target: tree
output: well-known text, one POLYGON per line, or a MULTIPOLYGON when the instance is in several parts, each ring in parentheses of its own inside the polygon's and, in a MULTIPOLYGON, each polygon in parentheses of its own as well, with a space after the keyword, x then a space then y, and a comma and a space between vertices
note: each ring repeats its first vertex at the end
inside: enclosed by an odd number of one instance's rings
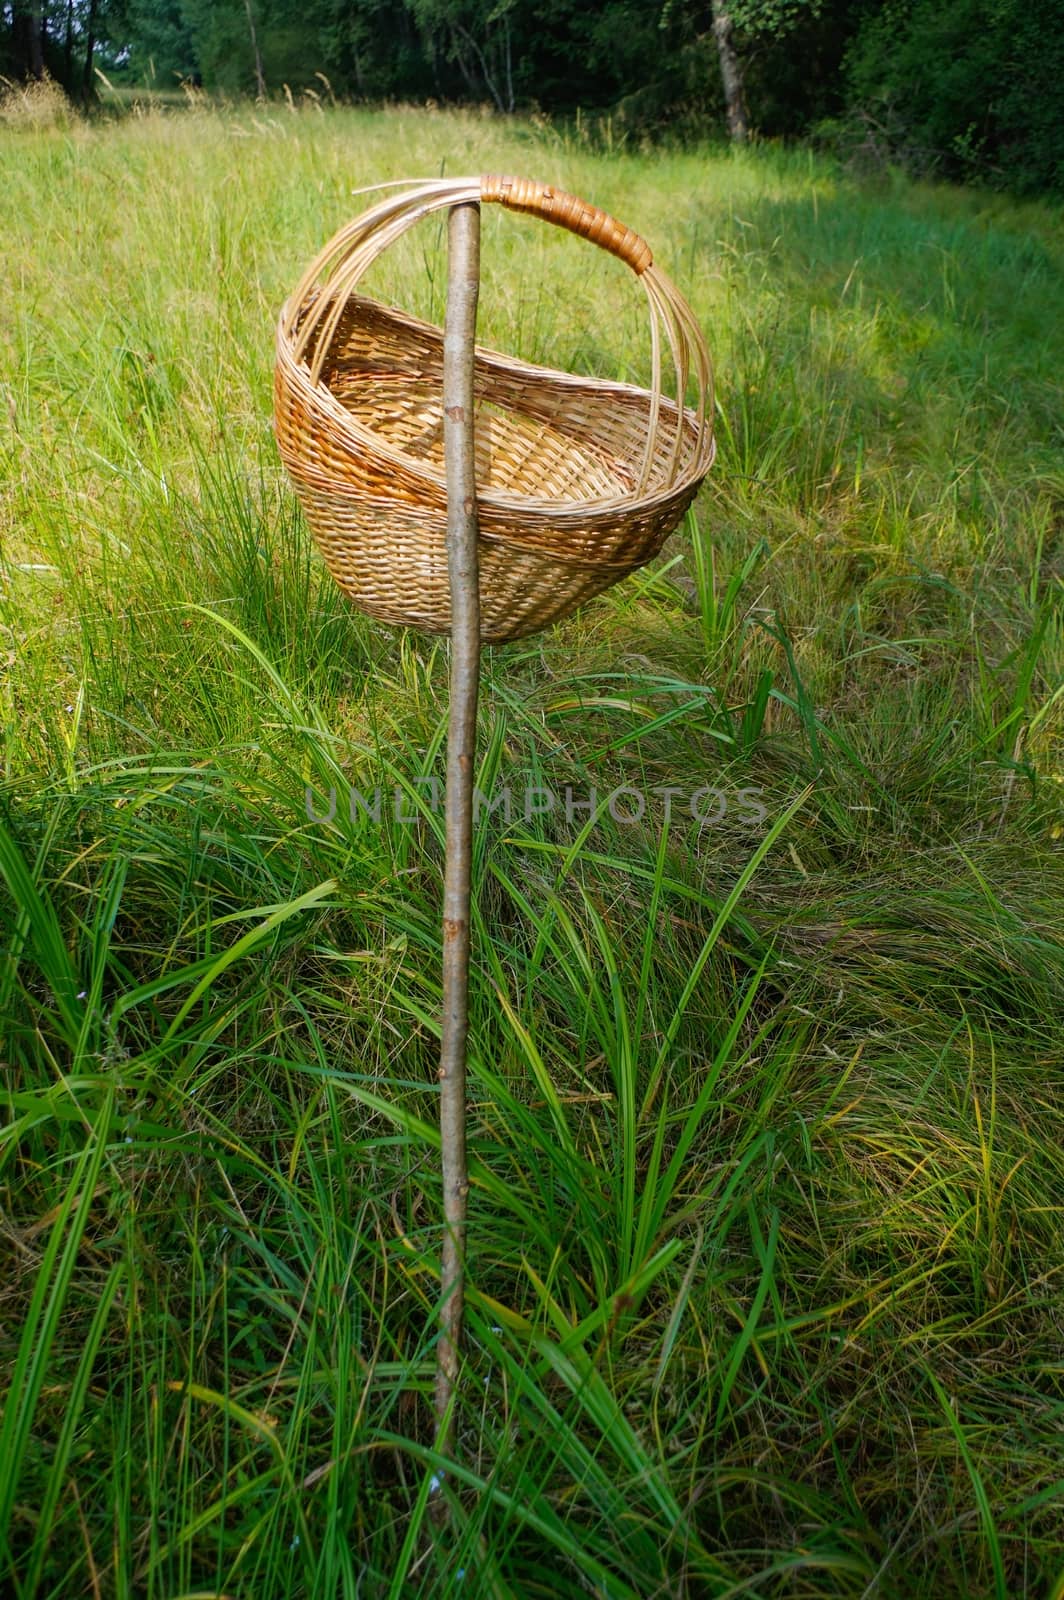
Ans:
POLYGON ((99 0, 89 0, 85 31, 85 49, 81 88, 81 97, 83 104, 87 105, 94 96, 93 61, 97 37, 97 29, 99 6, 99 0))
POLYGON ((255 70, 257 98, 264 101, 266 97, 266 82, 264 73, 262 56, 259 46, 254 14, 252 6, 252 0, 244 0, 255 70))
POLYGON ((518 9, 516 0, 437 0, 407 0, 429 50, 456 65, 471 95, 480 99, 486 91, 498 111, 509 113, 515 110, 513 41, 511 23, 512 14, 518 9))
POLYGON ((44 45, 46 33, 45 7, 37 0, 15 0, 10 9, 9 33, 6 56, 14 77, 42 79, 45 70, 44 45))
POLYGON ((719 57, 729 135, 733 142, 742 143, 746 141, 749 132, 741 62, 734 43, 734 28, 732 11, 729 0, 712 0, 712 26, 719 57))
POLYGON ((156 83, 166 87, 193 80, 198 72, 197 43, 194 29, 181 0, 127 0, 122 74, 136 81, 156 83))
POLYGON ((46 75, 57 81, 72 100, 86 101, 92 97, 95 78, 95 55, 98 46, 112 24, 119 29, 124 26, 125 0, 16 0, 11 4, 0 7, 0 74, 17 79, 41 79, 46 75))
POLYGON ((705 35, 707 22, 714 41, 729 136, 733 142, 742 143, 749 137, 748 70, 760 51, 792 40, 820 18, 826 0, 711 0, 708 14, 703 0, 665 0, 659 26, 676 31, 689 40, 705 35))

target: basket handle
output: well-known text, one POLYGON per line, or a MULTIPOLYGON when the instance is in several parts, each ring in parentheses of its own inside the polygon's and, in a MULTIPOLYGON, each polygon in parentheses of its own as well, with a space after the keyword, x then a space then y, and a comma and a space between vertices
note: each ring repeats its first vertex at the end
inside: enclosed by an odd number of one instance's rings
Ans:
POLYGON ((640 276, 653 264, 651 248, 644 239, 603 210, 566 192, 533 180, 490 174, 480 178, 481 200, 486 203, 496 202, 513 211, 538 216, 590 241, 618 257, 640 276))
POLYGON ((634 271, 647 295, 650 318, 652 374, 645 454, 637 493, 645 492, 663 426, 673 432, 671 456, 664 481, 673 482, 680 463, 685 412, 692 412, 698 423, 697 459, 712 451, 713 390, 711 365, 702 334, 689 304, 653 262, 652 251, 646 241, 605 212, 565 192, 532 180, 496 175, 420 182, 381 202, 340 230, 310 265, 282 308, 278 331, 279 348, 293 365, 305 364, 306 379, 312 387, 319 384, 327 356, 349 300, 368 267, 422 217, 461 204, 491 201, 560 225, 622 259, 634 271), (675 368, 675 416, 663 412, 661 376, 662 339, 675 368), (697 408, 684 404, 689 378, 698 382, 697 408))

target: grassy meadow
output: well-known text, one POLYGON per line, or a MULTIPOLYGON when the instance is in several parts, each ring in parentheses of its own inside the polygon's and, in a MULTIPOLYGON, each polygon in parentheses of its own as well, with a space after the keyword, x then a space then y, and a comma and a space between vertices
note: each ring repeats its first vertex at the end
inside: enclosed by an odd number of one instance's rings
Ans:
MULTIPOLYGON (((403 1597, 1062 1597, 1064 1583, 1064 223, 1050 209, 884 176, 861 183, 805 152, 626 149, 608 135, 433 111, 289 110, 280 106, 0 128, 0 664, 2 668, 0 1284, 0 1591, 14 1600, 393 1600, 403 1597), (447 643, 384 629, 350 609, 324 572, 278 464, 270 426, 276 311, 308 261, 381 180, 512 169, 583 193, 644 233, 700 315, 717 366, 719 460, 691 515, 654 565, 548 635, 487 652, 481 715, 481 789, 512 785, 515 811, 483 815, 475 845, 468 1344, 455 1460, 434 1453, 431 1402, 439 1239, 436 1114, 442 821, 425 780, 444 771, 447 643), (617 787, 720 791, 705 821, 653 794, 641 821, 615 821, 604 798, 617 787), (598 813, 523 810, 524 789, 568 786, 598 813), (378 785, 386 795, 378 825, 345 804, 378 785)), ((481 341, 554 366, 643 381, 650 368, 641 297, 622 265, 555 229, 485 210, 481 341)), ((430 221, 375 271, 374 292, 439 319, 445 274, 439 224, 430 221)))

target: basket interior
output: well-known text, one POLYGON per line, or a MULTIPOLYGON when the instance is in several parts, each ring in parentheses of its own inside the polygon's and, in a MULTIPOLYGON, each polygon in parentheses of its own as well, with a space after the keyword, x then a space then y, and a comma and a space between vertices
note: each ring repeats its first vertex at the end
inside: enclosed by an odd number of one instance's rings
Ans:
MULTIPOLYGON (((572 438, 564 429, 490 399, 482 380, 475 395, 475 448, 477 481, 480 486, 530 496, 546 496, 559 501, 598 500, 631 493, 635 486, 635 474, 615 457, 572 438)), ((329 386, 334 395, 363 425, 408 456, 443 470, 444 462, 442 398, 438 384, 411 380, 406 374, 358 371, 349 368, 333 373, 329 386)))
MULTIPOLYGON (((636 494, 646 459, 650 395, 629 386, 606 385, 514 361, 478 348, 475 366, 476 475, 480 488, 532 499, 570 503, 626 500, 636 494)), ((386 445, 443 475, 442 330, 361 296, 351 296, 336 327, 318 379, 353 417, 386 445)), ((670 448, 653 456, 645 489, 652 493, 668 485, 696 456, 697 430, 685 417, 677 454, 670 448)), ((676 407, 664 401, 663 413, 672 419, 666 433, 675 441, 676 407)))

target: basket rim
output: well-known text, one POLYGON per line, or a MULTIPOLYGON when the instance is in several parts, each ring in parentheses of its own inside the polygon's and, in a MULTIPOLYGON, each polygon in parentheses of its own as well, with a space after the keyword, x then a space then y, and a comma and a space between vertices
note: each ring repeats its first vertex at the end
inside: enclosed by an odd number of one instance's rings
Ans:
MULTIPOLYGON (((674 424, 677 417, 695 447, 691 460, 665 486, 653 492, 635 490, 567 501, 547 496, 528 496, 477 485, 479 505, 541 514, 556 526, 559 519, 586 522, 589 515, 611 520, 644 509, 650 510, 675 498, 705 477, 716 458, 716 438, 712 428, 700 429, 698 413, 663 394, 658 396, 658 406, 674 424)), ((300 391, 306 404, 328 418, 335 442, 363 457, 368 447, 379 460, 397 466, 445 500, 446 482, 442 465, 437 467, 394 446, 342 405, 322 378, 312 383, 308 358, 294 359, 291 340, 301 323, 300 312, 330 286, 319 285, 297 305, 295 294, 285 301, 279 314, 276 337, 277 375, 300 391)), ((654 394, 641 386, 614 379, 579 375, 525 360, 477 343, 474 348, 477 363, 490 369, 538 378, 574 392, 613 395, 653 406, 654 394)), ((443 341, 442 328, 399 307, 362 295, 350 295, 347 304, 368 306, 407 331, 426 332, 443 341)), ((311 477, 301 457, 287 464, 300 469, 300 477, 311 477)))

